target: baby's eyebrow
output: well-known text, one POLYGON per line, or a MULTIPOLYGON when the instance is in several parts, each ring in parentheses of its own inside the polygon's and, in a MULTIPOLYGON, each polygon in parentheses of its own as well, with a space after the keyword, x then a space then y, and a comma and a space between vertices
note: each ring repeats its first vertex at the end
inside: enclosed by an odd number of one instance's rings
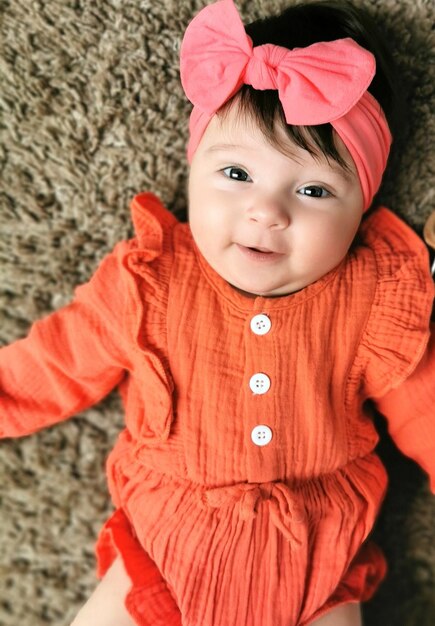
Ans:
POLYGON ((339 165, 340 164, 332 162, 328 163, 328 167, 337 175, 341 177, 346 181, 349 182, 353 182, 355 178, 355 176, 354 172, 339 165))

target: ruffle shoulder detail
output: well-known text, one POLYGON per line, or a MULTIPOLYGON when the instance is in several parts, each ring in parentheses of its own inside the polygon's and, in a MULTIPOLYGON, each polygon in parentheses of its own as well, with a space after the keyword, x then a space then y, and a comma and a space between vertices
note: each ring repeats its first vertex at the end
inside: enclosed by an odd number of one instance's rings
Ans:
POLYGON ((166 240, 166 236, 178 222, 176 218, 161 202, 158 197, 151 193, 145 192, 135 195, 130 203, 131 215, 139 250, 141 251, 143 260, 148 261, 153 260, 161 254, 165 246, 166 240))
POLYGON ((168 438, 173 417, 172 397, 174 386, 166 353, 167 314, 169 287, 173 258, 173 231, 178 222, 174 215, 168 211, 157 197, 151 193, 140 193, 133 198, 130 204, 132 220, 136 236, 129 241, 127 250, 124 254, 122 261, 129 305, 124 314, 124 320, 133 348, 130 352, 132 360, 131 374, 120 389, 126 407, 126 426, 140 444, 158 444, 168 438))
POLYGON ((376 269, 376 283, 373 301, 361 342, 358 357, 363 373, 366 396, 375 399, 381 397, 392 389, 398 387, 414 370, 423 356, 430 335, 429 328, 434 296, 434 285, 429 269, 429 256, 425 244, 409 226, 387 208, 381 207, 364 222, 361 228, 361 234, 364 242, 373 252, 376 269))

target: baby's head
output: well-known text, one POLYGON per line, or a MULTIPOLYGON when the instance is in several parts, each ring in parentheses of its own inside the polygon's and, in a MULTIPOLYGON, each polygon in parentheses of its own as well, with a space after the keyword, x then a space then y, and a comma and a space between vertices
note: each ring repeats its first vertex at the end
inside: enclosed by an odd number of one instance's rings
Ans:
POLYGON ((380 40, 368 18, 348 5, 329 1, 291 7, 280 16, 253 23, 245 30, 231 0, 222 0, 202 10, 188 28, 181 50, 181 76, 186 93, 194 104, 190 125, 191 135, 188 152, 191 168, 189 180, 189 219, 194 240, 205 259, 224 279, 243 292, 267 296, 285 295, 299 290, 316 281, 338 265, 346 255, 356 234, 364 211, 368 209, 380 183, 387 160, 391 137, 382 109, 389 111, 393 92, 380 40))

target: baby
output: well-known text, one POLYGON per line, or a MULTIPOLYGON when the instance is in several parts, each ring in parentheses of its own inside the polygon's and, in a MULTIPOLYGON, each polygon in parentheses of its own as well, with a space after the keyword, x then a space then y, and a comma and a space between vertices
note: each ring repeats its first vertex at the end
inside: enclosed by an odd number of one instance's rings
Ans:
POLYGON ((107 474, 115 511, 102 529, 97 546, 100 584, 74 621, 72 626, 308 626, 357 626, 361 624, 360 603, 371 597, 387 571, 383 555, 369 537, 386 489, 386 473, 374 451, 378 437, 365 401, 371 398, 386 417, 397 445, 428 472, 435 492, 435 442, 434 409, 435 341, 430 319, 434 293, 426 249, 415 233, 386 208, 372 206, 389 156, 394 93, 390 64, 374 25, 365 14, 346 4, 329 1, 294 6, 280 15, 244 27, 232 0, 221 0, 203 9, 188 26, 181 48, 181 81, 193 108, 190 121, 188 210, 189 224, 180 224, 152 193, 137 194, 131 205, 136 237, 118 244, 88 283, 77 288, 73 303, 34 324, 28 337, 0 350, 2 437, 22 436, 68 417, 99 401, 118 385, 125 408, 125 427, 108 459, 107 474))

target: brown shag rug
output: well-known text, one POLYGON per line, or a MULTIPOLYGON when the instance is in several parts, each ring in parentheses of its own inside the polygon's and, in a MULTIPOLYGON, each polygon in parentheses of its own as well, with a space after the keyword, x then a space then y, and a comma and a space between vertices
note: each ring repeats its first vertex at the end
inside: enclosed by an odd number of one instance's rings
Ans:
MULTIPOLYGON (((0 343, 5 344, 26 334, 32 321, 69 302, 75 285, 88 279, 99 261, 119 239, 131 236, 129 201, 138 191, 153 190, 179 215, 184 214, 186 173, 185 148, 189 107, 179 85, 178 54, 181 36, 191 16, 205 4, 199 0, 0 0, 1 29, 0 42, 0 343)), ((99 528, 111 509, 103 471, 105 458, 122 424, 122 410, 115 394, 101 404, 67 422, 25 439, 0 443, 0 625, 5 626, 67 625, 95 585, 93 546, 99 528)), ((380 198, 421 233, 423 223, 434 207, 434 50, 434 0, 354 0, 365 4, 378 20, 395 52, 408 92, 409 122, 399 138, 394 176, 388 176, 380 198)), ((433 626, 435 622, 435 499, 430 495, 426 478, 414 464, 399 454, 384 433, 381 452, 391 475, 391 488, 375 533, 391 564, 389 575, 375 599, 365 609, 365 626, 433 626)), ((246 0, 237 2, 245 20, 283 9, 288 0, 246 0)))

